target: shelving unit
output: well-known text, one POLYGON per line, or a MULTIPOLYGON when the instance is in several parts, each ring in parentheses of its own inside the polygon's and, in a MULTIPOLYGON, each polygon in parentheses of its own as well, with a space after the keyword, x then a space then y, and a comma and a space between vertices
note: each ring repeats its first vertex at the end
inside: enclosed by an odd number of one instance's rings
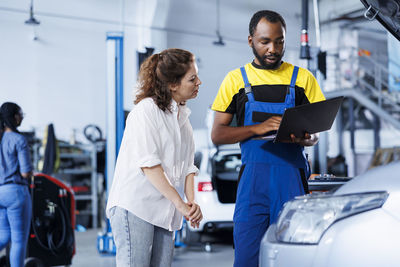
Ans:
MULTIPOLYGON (((97 148, 96 144, 76 144, 72 145, 68 144, 59 144, 60 154, 60 166, 57 172, 54 176, 61 179, 73 188, 77 184, 82 183, 82 181, 90 177, 89 193, 80 194, 79 192, 76 192, 75 197, 75 201, 89 201, 88 207, 91 209, 81 210, 77 209, 77 216, 82 215, 91 215, 92 227, 94 228, 98 228, 98 187, 97 164, 97 148), (71 166, 65 167, 62 163, 66 161, 70 161, 71 166)), ((79 207, 78 202, 76 207, 79 207)))

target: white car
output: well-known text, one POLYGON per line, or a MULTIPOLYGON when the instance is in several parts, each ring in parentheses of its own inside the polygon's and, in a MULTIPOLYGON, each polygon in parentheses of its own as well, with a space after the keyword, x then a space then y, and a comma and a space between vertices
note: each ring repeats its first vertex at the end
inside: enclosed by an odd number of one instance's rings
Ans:
POLYGON ((215 149, 215 147, 202 149, 196 152, 195 159, 195 164, 199 169, 199 175, 195 177, 194 183, 195 191, 195 198, 202 210, 203 218, 198 229, 192 228, 189 224, 185 224, 182 233, 183 241, 187 244, 199 243, 202 242, 202 233, 213 233, 222 230, 229 230, 233 229, 233 216, 236 198, 237 181, 241 165, 241 155, 239 145, 225 145, 215 149))
POLYGON ((400 163, 398 162, 386 166, 375 168, 364 174, 354 178, 346 183, 333 193, 329 194, 313 194, 290 201, 285 204, 278 219, 277 223, 270 226, 262 240, 260 248, 260 266, 264 267, 269 266, 289 267, 294 266, 320 267, 367 266, 400 266, 400 163))

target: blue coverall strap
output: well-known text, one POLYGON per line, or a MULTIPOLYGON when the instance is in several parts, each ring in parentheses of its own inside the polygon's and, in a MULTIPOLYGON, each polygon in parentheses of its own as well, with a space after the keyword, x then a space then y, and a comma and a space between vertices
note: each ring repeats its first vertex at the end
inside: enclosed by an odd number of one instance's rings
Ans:
POLYGON ((290 84, 290 88, 293 88, 294 90, 296 82, 299 68, 298 66, 294 66, 294 70, 293 71, 291 80, 290 84))
POLYGON ((247 75, 244 67, 241 67, 240 69, 244 83, 244 85, 245 93, 247 94, 252 92, 251 88, 251 84, 249 83, 247 75))

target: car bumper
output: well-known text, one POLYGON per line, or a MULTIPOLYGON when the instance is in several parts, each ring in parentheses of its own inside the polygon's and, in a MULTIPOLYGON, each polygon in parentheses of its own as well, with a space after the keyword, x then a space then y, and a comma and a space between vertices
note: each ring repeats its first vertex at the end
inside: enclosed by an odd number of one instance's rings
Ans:
POLYGON ((317 245, 299 245, 280 243, 275 239, 275 233, 276 225, 274 224, 269 227, 267 232, 264 236, 261 242, 260 249, 260 267, 268 267, 297 266, 312 266, 313 259, 317 249, 317 245))
POLYGON ((303 267, 311 267, 362 266, 399 266, 400 258, 400 253, 397 251, 400 246, 400 221, 384 210, 380 208, 352 216, 339 221, 333 224, 323 235, 319 243, 314 245, 281 243, 276 240, 275 235, 276 224, 271 225, 262 239, 260 247, 260 267, 286 267, 290 266, 303 267))

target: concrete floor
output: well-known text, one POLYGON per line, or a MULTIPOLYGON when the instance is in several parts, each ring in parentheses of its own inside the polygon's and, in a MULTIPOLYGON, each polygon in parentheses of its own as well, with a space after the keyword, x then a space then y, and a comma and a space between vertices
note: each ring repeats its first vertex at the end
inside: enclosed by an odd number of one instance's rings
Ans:
MULTIPOLYGON (((176 248, 174 254, 174 259, 172 267, 185 267, 189 266, 194 267, 198 266, 217 267, 229 267, 233 266, 234 251, 230 240, 223 239, 219 239, 212 243, 212 252, 205 252, 204 247, 200 245, 197 246, 176 248)), ((77 252, 73 259, 72 267, 86 267, 90 266, 103 267, 112 267, 116 266, 114 257, 101 255, 97 252, 96 245, 97 234, 98 230, 89 229, 85 232, 76 232, 76 246, 77 252)))

